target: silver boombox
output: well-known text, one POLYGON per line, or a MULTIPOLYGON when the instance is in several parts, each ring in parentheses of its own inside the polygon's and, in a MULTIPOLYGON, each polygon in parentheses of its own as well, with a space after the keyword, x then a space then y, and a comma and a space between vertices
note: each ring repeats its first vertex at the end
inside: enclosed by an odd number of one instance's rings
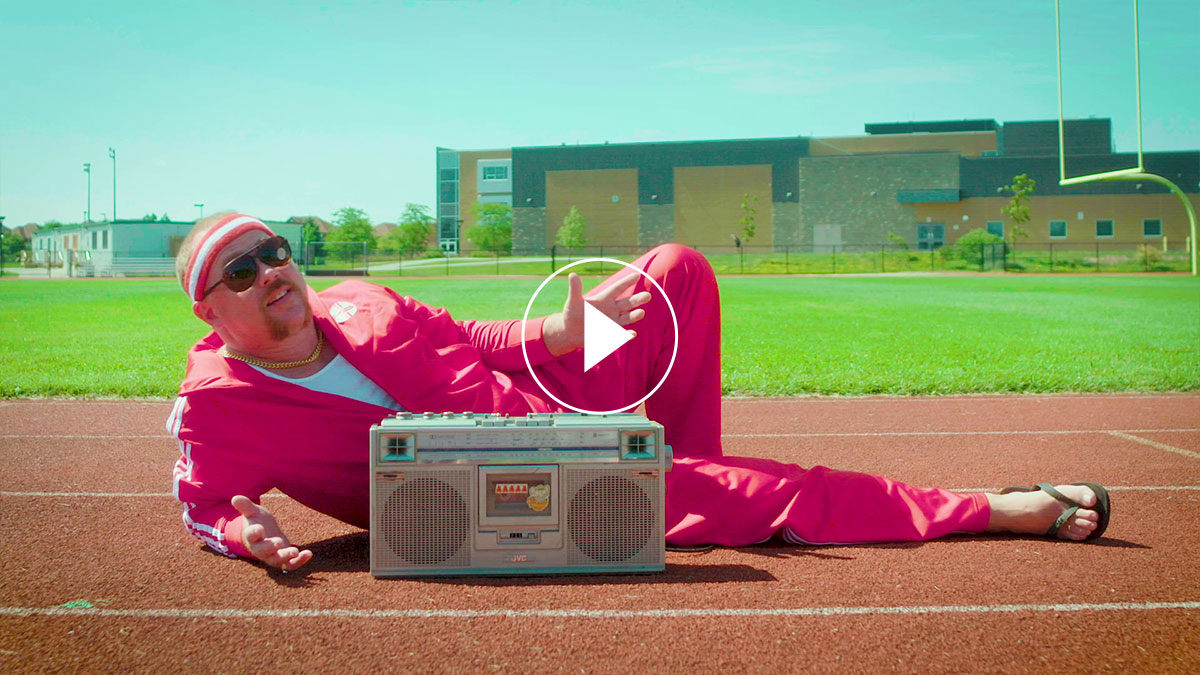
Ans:
POLYGON ((370 567, 374 576, 464 575, 510 575, 655 572, 665 570, 664 510, 665 496, 664 474, 672 465, 670 446, 664 445, 663 426, 637 414, 533 414, 517 418, 467 413, 397 413, 371 428, 370 567))

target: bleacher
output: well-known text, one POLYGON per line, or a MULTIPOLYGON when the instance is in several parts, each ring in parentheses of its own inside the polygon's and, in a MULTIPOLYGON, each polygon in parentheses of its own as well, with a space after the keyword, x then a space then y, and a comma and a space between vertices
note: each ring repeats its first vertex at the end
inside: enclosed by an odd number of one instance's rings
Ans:
POLYGON ((118 277, 173 276, 175 272, 175 259, 166 257, 125 257, 116 259, 106 264, 80 264, 79 269, 79 276, 118 277))

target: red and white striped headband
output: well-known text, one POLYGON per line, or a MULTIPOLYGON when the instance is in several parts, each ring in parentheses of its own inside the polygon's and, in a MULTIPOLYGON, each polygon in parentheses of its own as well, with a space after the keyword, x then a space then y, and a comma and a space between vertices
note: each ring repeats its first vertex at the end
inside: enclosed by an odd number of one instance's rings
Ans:
POLYGON ((193 248, 183 280, 183 288, 186 294, 195 301, 201 300, 207 286, 213 264, 222 249, 227 245, 245 233, 257 230, 264 232, 269 236, 275 236, 273 232, 262 222, 254 217, 242 214, 234 214, 223 219, 205 233, 193 248))

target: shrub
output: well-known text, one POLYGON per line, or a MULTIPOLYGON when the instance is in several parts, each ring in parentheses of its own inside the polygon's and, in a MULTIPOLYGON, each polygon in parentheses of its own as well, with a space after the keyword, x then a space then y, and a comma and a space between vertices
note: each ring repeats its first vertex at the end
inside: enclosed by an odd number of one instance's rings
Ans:
POLYGON ((959 238, 953 246, 954 254, 969 262, 979 262, 984 254, 985 247, 992 246, 1003 242, 1002 238, 988 232, 984 229, 980 228, 971 231, 959 238))

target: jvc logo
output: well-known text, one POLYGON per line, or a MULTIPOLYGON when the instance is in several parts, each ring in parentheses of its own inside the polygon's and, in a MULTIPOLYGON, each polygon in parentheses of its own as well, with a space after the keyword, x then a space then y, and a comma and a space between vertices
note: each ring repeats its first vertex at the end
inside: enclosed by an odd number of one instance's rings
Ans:
POLYGON ((514 554, 506 558, 504 562, 519 563, 529 562, 528 554, 514 554))

